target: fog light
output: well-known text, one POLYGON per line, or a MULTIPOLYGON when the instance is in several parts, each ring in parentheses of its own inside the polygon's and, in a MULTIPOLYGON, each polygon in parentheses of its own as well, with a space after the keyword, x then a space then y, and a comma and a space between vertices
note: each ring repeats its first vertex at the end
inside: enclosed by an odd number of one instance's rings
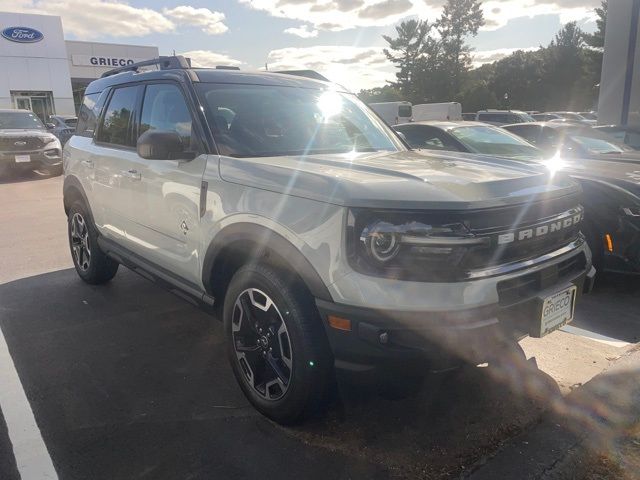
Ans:
POLYGON ((331 327, 338 330, 351 331, 351 321, 337 316, 329 315, 328 318, 328 322, 331 327))

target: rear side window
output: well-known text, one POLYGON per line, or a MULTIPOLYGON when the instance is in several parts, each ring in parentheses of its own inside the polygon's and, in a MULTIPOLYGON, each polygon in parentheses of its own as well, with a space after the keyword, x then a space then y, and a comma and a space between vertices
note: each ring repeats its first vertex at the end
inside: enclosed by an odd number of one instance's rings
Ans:
POLYGON ((398 108, 398 116, 401 117, 405 117, 409 118, 412 117, 412 106, 410 105, 400 105, 398 108))
POLYGON ((178 134, 183 141, 183 145, 188 147, 191 143, 192 129, 192 118, 183 95, 179 88, 175 85, 171 84, 153 84, 146 87, 141 119, 140 134, 153 129, 157 130, 174 132, 178 134))
POLYGON ((139 86, 132 86, 115 89, 110 99, 104 115, 102 124, 99 130, 97 140, 100 142, 114 145, 130 147, 134 145, 132 132, 133 128, 134 111, 136 104, 139 86))
POLYGON ((406 125, 408 126, 394 127, 396 130, 402 132, 405 136, 409 145, 413 148, 437 150, 459 150, 447 136, 444 132, 439 131, 438 129, 419 125, 406 125))
POLYGON ((76 135, 88 137, 93 137, 100 111, 104 103, 106 96, 99 93, 85 95, 82 105, 81 105, 76 127, 76 135))

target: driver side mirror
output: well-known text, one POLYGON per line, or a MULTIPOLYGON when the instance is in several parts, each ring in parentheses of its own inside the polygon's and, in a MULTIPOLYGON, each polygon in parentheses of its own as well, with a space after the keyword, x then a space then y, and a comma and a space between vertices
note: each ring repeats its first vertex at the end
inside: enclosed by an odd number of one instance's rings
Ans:
POLYGON ((187 152, 181 138, 177 133, 172 131, 152 130, 148 130, 139 137, 136 146, 137 152, 140 157, 149 160, 192 160, 196 155, 192 152, 187 152))
POLYGON ((56 125, 53 123, 46 123, 45 125, 48 130, 52 130, 56 128, 56 125))

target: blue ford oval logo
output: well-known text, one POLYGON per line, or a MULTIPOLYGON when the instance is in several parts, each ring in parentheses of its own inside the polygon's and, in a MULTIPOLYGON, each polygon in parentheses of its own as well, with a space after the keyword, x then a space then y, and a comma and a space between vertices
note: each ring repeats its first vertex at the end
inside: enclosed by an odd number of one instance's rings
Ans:
POLYGON ((39 31, 32 28, 26 27, 10 27, 2 30, 2 36, 8 40, 20 43, 33 43, 41 41, 45 36, 39 31))

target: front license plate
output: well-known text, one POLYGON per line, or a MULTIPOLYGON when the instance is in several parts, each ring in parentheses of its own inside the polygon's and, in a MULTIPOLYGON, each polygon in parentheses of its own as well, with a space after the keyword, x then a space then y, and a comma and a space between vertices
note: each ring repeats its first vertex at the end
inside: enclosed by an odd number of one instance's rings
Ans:
POLYGON ((30 155, 16 155, 15 158, 16 163, 26 163, 30 162, 30 155))
POLYGON ((540 337, 546 335, 568 323, 573 319, 577 287, 571 286, 544 299, 542 310, 540 332, 540 337))

